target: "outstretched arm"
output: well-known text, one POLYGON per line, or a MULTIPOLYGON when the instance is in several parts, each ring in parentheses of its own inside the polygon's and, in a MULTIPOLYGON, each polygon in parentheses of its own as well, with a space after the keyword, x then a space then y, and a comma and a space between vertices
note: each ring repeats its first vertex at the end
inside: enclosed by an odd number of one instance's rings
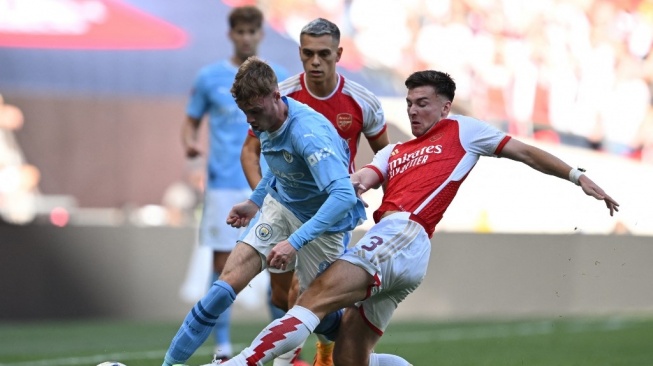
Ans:
POLYGON ((285 269, 286 265, 294 260, 296 253, 304 245, 317 237, 326 231, 344 217, 353 208, 356 203, 356 199, 352 187, 346 178, 342 178, 334 181, 327 187, 328 197, 312 218, 305 222, 285 240, 277 243, 267 256, 267 262, 269 266, 276 268, 285 269))
POLYGON ((512 138, 504 147, 499 156, 522 162, 528 165, 532 168, 546 174, 552 175, 566 180, 570 180, 581 187, 586 194, 599 200, 603 200, 610 211, 610 215, 613 216, 614 212, 619 210, 619 204, 612 198, 604 192, 602 188, 595 183, 581 171, 572 167, 557 157, 541 149, 512 138))

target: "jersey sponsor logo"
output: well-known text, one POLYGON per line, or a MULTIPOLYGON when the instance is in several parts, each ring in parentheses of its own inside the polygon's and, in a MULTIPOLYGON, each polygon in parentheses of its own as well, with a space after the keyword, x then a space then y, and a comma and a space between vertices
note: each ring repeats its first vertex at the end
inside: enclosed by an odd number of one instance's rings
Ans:
POLYGON ((391 155, 393 158, 390 162, 388 172, 389 170, 389 176, 392 177, 397 174, 403 173, 403 172, 412 167, 424 164, 428 161, 430 155, 438 154, 442 154, 442 145, 430 145, 409 153, 404 153, 402 156, 396 157, 399 153, 399 149, 394 149, 391 155))
POLYGON ((284 150, 283 153, 284 160, 289 164, 293 162, 293 155, 290 153, 284 150))
POLYGON ((312 166, 314 166, 320 161, 330 156, 335 154, 333 150, 331 148, 325 147, 314 153, 310 155, 307 159, 308 163, 312 166))
POLYGON ((255 230, 255 233, 258 239, 265 241, 269 240, 272 234, 272 227, 268 224, 264 223, 258 225, 255 230))
POLYGON ((299 182, 304 178, 305 174, 301 172, 284 172, 270 167, 269 168, 278 179, 282 179, 286 185, 293 187, 297 187, 301 184, 299 182))
POLYGON ((341 113, 336 116, 336 120, 338 128, 343 131, 347 131, 351 126, 353 122, 353 117, 351 114, 347 113, 341 113))

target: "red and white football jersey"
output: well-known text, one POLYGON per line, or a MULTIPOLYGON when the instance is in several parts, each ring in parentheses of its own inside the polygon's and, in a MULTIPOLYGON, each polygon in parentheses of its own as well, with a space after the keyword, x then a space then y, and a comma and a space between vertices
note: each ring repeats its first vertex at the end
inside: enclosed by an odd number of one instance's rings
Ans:
POLYGON ((371 164, 365 166, 376 171, 382 181, 388 181, 382 202, 378 210, 374 212, 374 218, 377 223, 386 211, 403 211, 412 213, 411 218, 423 225, 430 238, 433 234, 435 227, 454 198, 460 186, 481 156, 497 156, 511 137, 491 125, 470 117, 454 115, 440 121, 424 135, 404 143, 390 144, 376 154, 371 164))
POLYGON ((365 135, 368 139, 373 140, 381 135, 387 129, 384 113, 380 102, 376 96, 363 86, 340 75, 337 87, 331 95, 323 98, 315 96, 307 89, 305 81, 305 73, 300 73, 285 80, 279 84, 280 93, 308 105, 326 117, 334 126, 341 137, 347 141, 350 149, 350 173, 355 171, 354 161, 360 140, 361 134, 365 135))

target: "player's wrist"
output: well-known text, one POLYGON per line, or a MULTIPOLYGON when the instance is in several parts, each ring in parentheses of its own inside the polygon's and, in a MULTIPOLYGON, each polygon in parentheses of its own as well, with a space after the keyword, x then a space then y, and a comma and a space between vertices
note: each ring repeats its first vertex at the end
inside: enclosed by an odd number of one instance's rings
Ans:
POLYGON ((292 247, 298 252, 301 248, 305 243, 306 242, 302 239, 298 237, 300 236, 295 234, 297 233, 294 233, 289 236, 287 240, 292 247))
POLYGON ((580 186, 580 176, 584 174, 585 170, 581 168, 572 168, 569 172, 569 180, 575 184, 579 186, 580 186))

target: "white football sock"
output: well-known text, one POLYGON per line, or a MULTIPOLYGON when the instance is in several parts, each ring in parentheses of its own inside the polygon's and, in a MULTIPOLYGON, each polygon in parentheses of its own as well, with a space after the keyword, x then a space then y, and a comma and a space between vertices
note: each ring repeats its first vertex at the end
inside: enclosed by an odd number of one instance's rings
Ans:
POLYGON ((285 314, 282 318, 274 320, 257 336, 250 346, 246 348, 234 359, 239 359, 232 364, 239 365, 241 360, 246 360, 250 363, 264 364, 279 356, 292 350, 303 344, 308 337, 319 323, 320 319, 308 309, 296 305, 285 314))
POLYGON ((297 359, 305 342, 302 342, 300 345, 274 359, 273 366, 293 366, 294 361, 297 359))

